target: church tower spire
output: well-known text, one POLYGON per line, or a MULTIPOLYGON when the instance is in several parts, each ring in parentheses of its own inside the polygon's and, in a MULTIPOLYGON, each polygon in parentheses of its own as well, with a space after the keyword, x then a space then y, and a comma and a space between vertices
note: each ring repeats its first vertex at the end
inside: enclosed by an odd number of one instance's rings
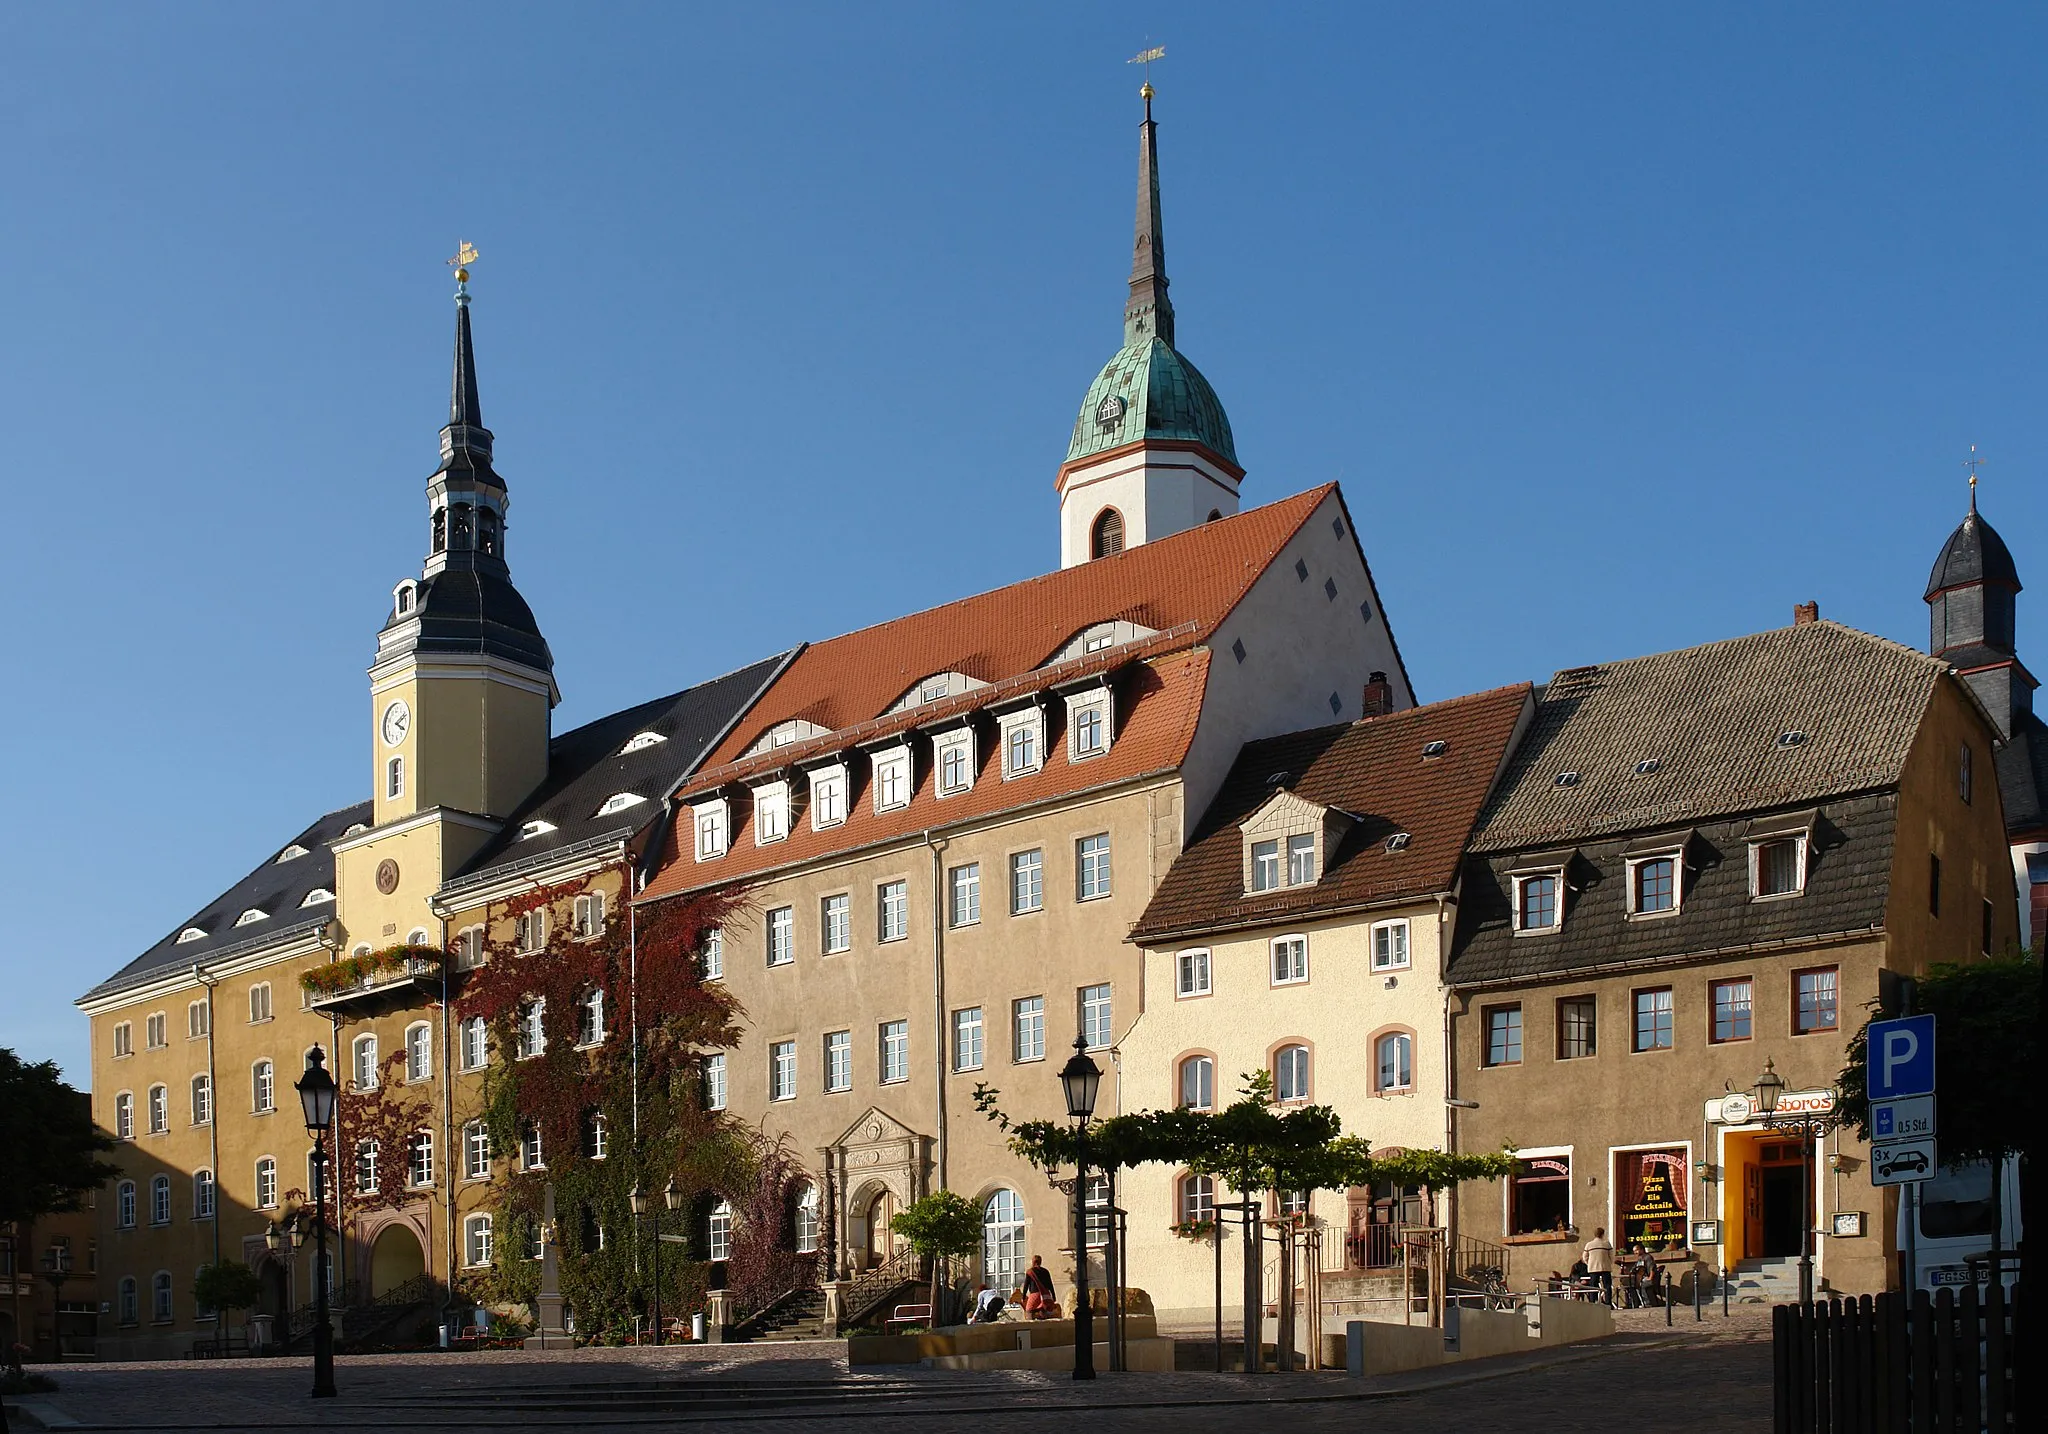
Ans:
POLYGON ((1968 513, 1945 543, 1933 567, 1923 596, 1930 609, 1930 654, 1948 660, 1975 691, 2006 736, 2010 736, 2020 715, 2029 712, 2035 683, 2016 655, 2016 598, 2022 587, 2016 565, 2005 542, 1978 510, 1976 460, 1973 452, 1968 513))
POLYGON ((1157 152, 1157 126, 1152 115, 1153 88, 1147 83, 1140 89, 1146 109, 1141 131, 1137 205, 1132 269, 1125 312, 1125 345, 1133 345, 1155 335, 1170 348, 1175 343, 1174 316, 1168 290, 1163 243, 1163 224, 1157 152))

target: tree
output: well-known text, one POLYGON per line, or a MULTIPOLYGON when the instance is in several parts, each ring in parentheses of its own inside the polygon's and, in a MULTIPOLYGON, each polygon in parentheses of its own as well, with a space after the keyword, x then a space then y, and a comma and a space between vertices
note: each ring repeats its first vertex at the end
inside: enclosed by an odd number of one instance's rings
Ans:
MULTIPOLYGON (((1939 1149, 1946 1165, 2014 1156, 2025 1151, 2033 1126, 2024 1092, 2038 1067, 2042 977, 2040 957, 2026 954, 1963 965, 1939 964, 1917 983, 1914 1012, 1936 1016, 1936 1113, 1939 1149)), ((1868 1021, 1847 1046, 1847 1062, 1838 1079, 1839 1111, 1866 1142, 1871 1136, 1868 1090, 1868 1021)))
POLYGON ((941 1306, 949 1289, 948 1266, 953 1259, 970 1257, 979 1246, 982 1235, 982 1214, 973 1202, 952 1191, 939 1190, 911 1204, 892 1218, 890 1228, 909 1243, 923 1264, 930 1269, 934 1321, 941 1324, 947 1321, 941 1306))
POLYGON ((97 1157, 116 1143, 93 1125, 88 1097, 62 1082, 55 1062, 25 1063, 12 1050, 0 1048, 0 1175, 0 1223, 17 1222, 24 1227, 45 1215, 81 1209, 84 1195, 120 1173, 118 1167, 97 1157))
POLYGON ((197 1305, 222 1311, 247 1310, 259 1302, 262 1290, 260 1279, 248 1265, 231 1259, 203 1266, 197 1273, 193 1287, 193 1298, 197 1305))

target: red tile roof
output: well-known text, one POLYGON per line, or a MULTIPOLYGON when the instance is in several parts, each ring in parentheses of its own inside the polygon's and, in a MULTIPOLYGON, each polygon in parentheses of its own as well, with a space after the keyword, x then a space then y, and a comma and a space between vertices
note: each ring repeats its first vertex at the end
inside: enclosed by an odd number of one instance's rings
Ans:
MULTIPOLYGON (((846 823, 821 832, 812 829, 807 810, 799 815, 788 838, 764 847, 755 845, 750 804, 736 803, 728 854, 705 863, 695 860, 692 817, 687 807, 671 821, 667 862, 637 900, 643 902, 747 879, 828 856, 900 840, 921 833, 1175 769, 1183 762, 1203 707, 1210 654, 1199 647, 1132 663, 1129 648, 1087 666, 1122 665, 1112 678, 1117 729, 1107 755, 1071 762, 1057 726, 1048 725, 1045 766, 1036 774, 1004 781, 991 722, 977 727, 979 769, 969 792, 937 798, 929 761, 915 763, 916 785, 908 807, 876 813, 866 764, 855 764, 846 823)), ((785 761, 790 747, 765 756, 770 766, 785 761)), ((938 704, 908 715, 927 722, 938 704)))
POLYGON ((1247 743, 1188 847, 1169 870, 1130 939, 1150 941, 1276 924, 1451 890, 1464 849, 1533 692, 1525 683, 1364 720, 1247 743), (1244 890, 1242 825, 1282 786, 1309 802, 1340 809, 1358 819, 1344 834, 1317 884, 1250 895, 1244 890), (1406 849, 1389 853, 1385 840, 1397 831, 1410 833, 1406 849), (1422 748, 1435 740, 1447 743, 1440 756, 1424 757, 1422 748))

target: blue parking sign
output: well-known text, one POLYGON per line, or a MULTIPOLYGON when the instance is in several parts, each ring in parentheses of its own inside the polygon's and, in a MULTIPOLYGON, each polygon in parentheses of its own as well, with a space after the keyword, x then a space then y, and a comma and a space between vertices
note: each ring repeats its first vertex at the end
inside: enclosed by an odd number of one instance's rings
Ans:
POLYGON ((1868 1097, 1874 1102, 1935 1092, 1935 1016, 1928 1014, 1874 1022, 1868 1026, 1868 1097))

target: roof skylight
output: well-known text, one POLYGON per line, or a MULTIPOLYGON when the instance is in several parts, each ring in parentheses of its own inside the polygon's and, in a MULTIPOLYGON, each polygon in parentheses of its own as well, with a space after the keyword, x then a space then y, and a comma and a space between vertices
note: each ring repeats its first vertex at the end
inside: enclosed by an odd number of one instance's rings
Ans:
POLYGON ((1447 750, 1447 740, 1433 740, 1424 744, 1422 754, 1424 758, 1433 758, 1442 756, 1447 750))
POLYGON ((260 909, 251 907, 242 912, 237 918, 234 924, 237 927, 245 926, 268 918, 268 913, 260 909))
POLYGON ((278 863, 282 863, 297 859, 308 855, 308 849, 294 842, 285 848, 274 860, 278 863))
POLYGON ((198 926, 188 926, 181 931, 176 938, 176 942, 181 944, 203 939, 207 936, 207 932, 198 926))
POLYGON ((543 820, 537 819, 525 823, 520 829, 517 840, 525 840, 557 830, 556 824, 543 820))
POLYGON ((602 816, 612 814, 642 803, 648 800, 640 794, 628 791, 614 794, 606 799, 597 811, 597 815, 602 816))
POLYGON ((1802 745, 1807 741, 1807 735, 1802 729, 1787 729, 1779 734, 1776 744, 1783 748, 1790 748, 1802 745))
POLYGON ((620 755, 630 754, 662 743, 668 740, 664 735, 650 731, 644 731, 635 735, 622 747, 620 755))
POLYGON ((1385 846, 1388 853, 1397 853, 1404 850, 1409 846, 1411 839, 1411 834, 1404 831, 1391 834, 1386 840, 1385 846))
POLYGON ((1661 767, 1661 759, 1654 757, 1650 757, 1638 761, 1635 765, 1634 770, 1637 775, 1647 775, 1657 772, 1661 767))
POLYGON ((344 839, 368 831, 369 827, 366 823, 357 822, 348 826, 340 836, 344 839))
POLYGON ((299 904, 301 909, 321 904, 331 903, 335 901, 335 895, 331 890, 324 888, 316 888, 306 894, 299 904))
POLYGON ((1577 786, 1580 781, 1580 773, 1575 770, 1568 770, 1558 773, 1554 780, 1554 785, 1560 788, 1568 788, 1577 786))

